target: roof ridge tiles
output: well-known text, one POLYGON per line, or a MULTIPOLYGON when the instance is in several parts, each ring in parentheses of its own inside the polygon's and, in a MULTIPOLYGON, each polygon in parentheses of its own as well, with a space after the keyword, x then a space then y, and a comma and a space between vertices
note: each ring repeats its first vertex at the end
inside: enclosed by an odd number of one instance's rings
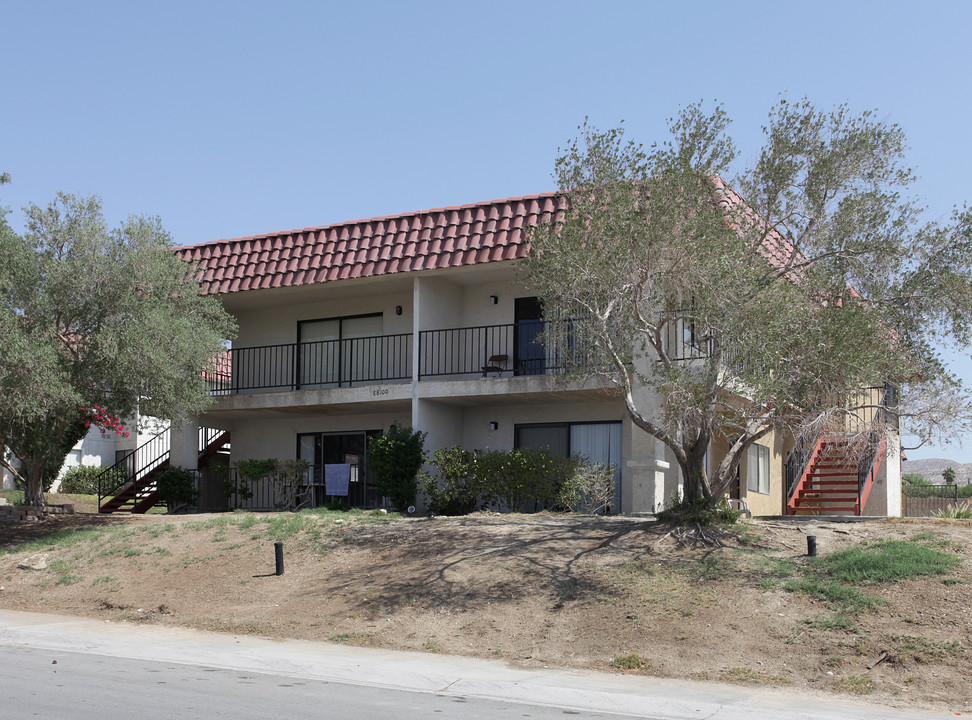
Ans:
POLYGON ((411 219, 449 211, 472 210, 486 207, 514 203, 512 202, 557 198, 561 194, 555 190, 536 194, 496 199, 465 204, 430 208, 359 219, 327 223, 320 225, 274 231, 230 238, 225 238, 197 243, 191 243, 174 247, 176 251, 199 247, 267 239, 300 233, 320 232, 355 225, 394 220, 411 219))
MULTIPOLYGON (((467 204, 442 207, 274 233, 174 247, 183 258, 199 263, 203 292, 213 294, 318 283, 415 271, 519 260, 527 255, 529 229, 543 222, 562 218, 568 199, 561 193, 550 192, 467 204)), ((729 208, 747 209, 745 201, 735 190, 718 179, 714 182, 720 202, 729 208)), ((762 250, 771 258, 784 254, 791 248, 786 238, 773 236, 762 250)), ((757 213, 736 214, 737 222, 759 222, 757 213)))

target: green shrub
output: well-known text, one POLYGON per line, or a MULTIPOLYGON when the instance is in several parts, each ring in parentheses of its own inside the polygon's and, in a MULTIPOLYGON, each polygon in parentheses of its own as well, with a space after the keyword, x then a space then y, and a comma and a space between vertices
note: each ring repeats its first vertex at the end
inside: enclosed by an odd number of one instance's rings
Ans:
POLYGON ((195 485, 195 474, 190 470, 175 466, 169 466, 158 475, 157 486, 161 494, 166 501, 170 512, 180 507, 195 504, 198 494, 195 485))
POLYGON ((124 472, 117 468, 106 470, 106 468, 93 466, 73 466, 66 471, 61 481, 58 492, 68 494, 78 494, 99 495, 99 478, 103 475, 101 483, 101 493, 106 496, 113 494, 126 482, 126 477, 124 472))
MULTIPOLYGON (((481 507, 491 506, 498 510, 523 512, 533 505, 534 509, 579 506, 593 499, 595 488, 602 477, 587 470, 578 475, 578 469, 586 466, 580 458, 562 458, 545 449, 521 448, 510 450, 469 450, 455 446, 436 451, 430 461, 434 474, 425 476, 423 487, 430 511, 437 514, 452 515, 468 514, 481 507), (568 484, 572 488, 565 495, 563 490, 568 484)), ((602 492, 594 504, 603 506, 602 492)), ((609 494, 613 500, 613 483, 609 494)))
POLYGON ((532 504, 536 509, 556 507, 559 491, 566 479, 571 476, 578 460, 574 458, 564 458, 554 455, 548 449, 518 448, 510 451, 477 451, 473 462, 474 474, 481 485, 483 503, 493 505, 498 509, 514 512, 524 512, 532 504))
POLYGON ((604 513, 614 502, 614 489, 615 468, 581 460, 574 465, 573 472, 561 485, 558 492, 557 505, 571 511, 592 514, 604 513))
POLYGON ((426 474, 423 479, 423 491, 426 496, 428 509, 433 513, 444 515, 465 515, 477 510, 482 502, 483 489, 474 472, 474 462, 475 454, 458 446, 435 450, 429 462, 438 477, 426 474))
POLYGON ((948 519, 972 519, 972 505, 967 502, 961 504, 957 503, 951 504, 946 507, 935 512, 933 517, 948 519))
POLYGON ((372 437, 368 443, 367 464, 374 476, 376 487, 380 495, 387 497, 395 508, 402 512, 414 504, 417 488, 417 475, 426 458, 423 448, 427 433, 396 425, 392 425, 388 432, 383 435, 372 437))
POLYGON ((733 525, 738 521, 742 513, 731 509, 725 499, 714 506, 705 498, 690 500, 679 497, 675 497, 664 510, 657 512, 656 516, 660 521, 680 525, 700 524, 705 525, 733 525))

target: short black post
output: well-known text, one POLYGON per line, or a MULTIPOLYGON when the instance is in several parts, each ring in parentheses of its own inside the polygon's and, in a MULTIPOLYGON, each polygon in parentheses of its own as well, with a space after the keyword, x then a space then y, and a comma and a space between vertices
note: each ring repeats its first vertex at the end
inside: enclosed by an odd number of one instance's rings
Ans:
POLYGON ((807 536, 807 555, 810 557, 816 557, 817 555, 816 536, 807 536))
POLYGON ((278 577, 284 573, 283 544, 283 541, 277 541, 274 543, 275 555, 275 573, 278 577))

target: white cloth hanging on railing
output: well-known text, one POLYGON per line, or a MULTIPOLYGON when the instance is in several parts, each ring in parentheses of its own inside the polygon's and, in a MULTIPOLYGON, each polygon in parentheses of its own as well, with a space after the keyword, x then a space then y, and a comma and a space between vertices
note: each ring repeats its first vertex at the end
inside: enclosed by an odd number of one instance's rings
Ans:
POLYGON ((348 496, 351 470, 351 464, 345 463, 343 464, 325 464, 324 468, 325 490, 326 495, 333 496, 348 496))

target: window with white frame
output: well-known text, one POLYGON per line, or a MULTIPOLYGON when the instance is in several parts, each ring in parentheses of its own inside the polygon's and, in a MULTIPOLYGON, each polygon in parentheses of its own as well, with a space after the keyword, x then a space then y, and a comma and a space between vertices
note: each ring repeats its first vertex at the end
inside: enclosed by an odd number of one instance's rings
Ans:
POLYGON ((770 490, 769 448, 758 444, 754 444, 749 447, 747 454, 747 487, 749 491, 765 494, 769 494, 770 490))

